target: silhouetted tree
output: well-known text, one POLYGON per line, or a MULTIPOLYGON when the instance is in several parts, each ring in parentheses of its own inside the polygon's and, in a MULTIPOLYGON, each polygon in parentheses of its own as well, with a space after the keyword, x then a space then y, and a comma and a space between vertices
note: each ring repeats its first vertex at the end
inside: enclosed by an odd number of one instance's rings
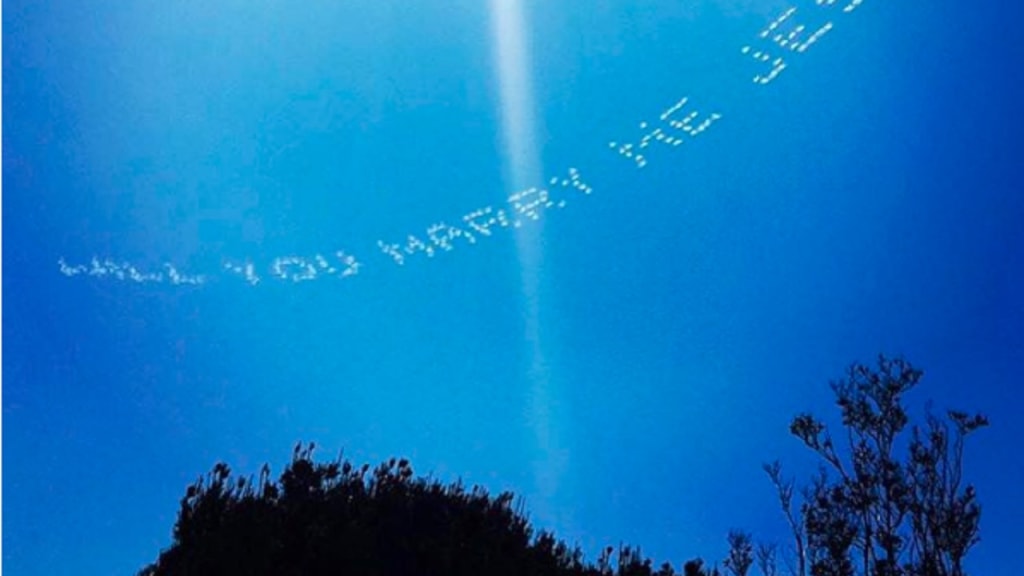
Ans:
MULTIPOLYGON (((842 455, 826 426, 809 414, 797 415, 789 430, 823 460, 820 471, 802 491, 802 504, 794 511, 794 481, 782 478, 779 462, 763 466, 775 487, 795 544, 795 563, 789 571, 796 576, 965 576, 962 559, 978 540, 980 509, 973 486, 962 484, 964 437, 989 423, 984 416, 949 410, 946 421, 935 416, 929 410, 924 427, 913 425, 909 439, 899 442, 909 422, 902 396, 916 385, 923 374, 902 359, 888 359, 882 356, 876 368, 852 365, 846 378, 832 384, 846 431, 842 455)), ((769 576, 776 572, 774 552, 766 548, 759 555, 761 570, 769 576)))
POLYGON ((731 531, 728 536, 728 541, 730 550, 729 555, 724 562, 725 568, 734 576, 746 576, 750 566, 754 563, 753 554, 753 547, 750 535, 746 533, 738 531, 731 531))
POLYGON ((687 562, 684 565, 684 569, 683 576, 721 576, 717 568, 712 568, 708 570, 704 568, 704 563, 702 559, 697 558, 687 562))
MULTIPOLYGON (((654 571, 637 547, 605 547, 594 565, 585 563, 579 547, 571 548, 547 531, 535 532, 508 491, 493 497, 477 485, 467 492, 460 482, 447 485, 414 477, 408 460, 392 458, 371 471, 367 464, 358 468, 341 458, 323 465, 312 460, 314 445, 298 445, 278 481, 272 481, 266 464, 257 478, 232 478, 228 465, 220 463, 186 490, 173 531, 173 543, 140 576, 229 575, 317 576, 330 574, 356 576, 677 576, 669 562, 654 571)), ((962 482, 964 437, 988 423, 984 416, 949 411, 945 420, 928 414, 924 427, 912 426, 909 438, 902 438, 909 422, 902 396, 917 384, 922 374, 901 359, 879 358, 877 369, 855 364, 844 380, 832 384, 846 431, 843 449, 838 448, 826 426, 809 414, 799 414, 789 430, 823 460, 817 475, 796 494, 793 480, 783 478, 778 461, 764 466, 775 488, 795 546, 792 561, 782 555, 791 576, 964 576, 963 559, 978 539, 980 509, 973 487, 962 482)), ((733 530, 728 536, 729 552, 722 564, 731 576, 746 576, 755 564, 764 576, 779 576, 779 559, 775 545, 754 546, 750 534, 733 530)), ((685 562, 681 576, 723 576, 717 567, 706 568, 701 558, 685 562)))
MULTIPOLYGON (((617 556, 611 546, 603 552, 597 566, 585 564, 579 547, 572 549, 545 530, 535 533, 508 491, 493 498, 479 486, 467 492, 460 482, 445 486, 435 480, 415 479, 408 461, 391 459, 371 472, 368 465, 357 468, 342 459, 322 465, 312 460, 314 445, 298 446, 278 482, 271 481, 269 467, 264 465, 258 479, 232 477, 228 466, 219 462, 208 475, 187 488, 173 531, 173 545, 139 573, 144 576, 255 575, 292 576, 342 575, 351 576, 482 576, 677 576, 667 562, 656 573, 638 549, 620 545, 617 556)), ((719 576, 698 571, 699 576, 719 576)))
POLYGON ((773 544, 767 544, 763 543, 758 545, 756 552, 757 567, 761 570, 763 576, 777 576, 778 572, 776 560, 776 546, 773 544))

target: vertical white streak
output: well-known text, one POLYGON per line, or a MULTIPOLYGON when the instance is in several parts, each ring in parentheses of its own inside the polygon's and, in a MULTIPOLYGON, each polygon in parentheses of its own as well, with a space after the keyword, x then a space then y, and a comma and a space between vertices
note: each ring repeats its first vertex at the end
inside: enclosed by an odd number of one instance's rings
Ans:
POLYGON ((526 41, 523 13, 520 0, 491 0, 492 34, 496 44, 495 56, 498 75, 504 149, 506 160, 506 182, 517 190, 531 186, 539 176, 535 134, 533 94, 526 41))
MULTIPOLYGON (((530 63, 523 9, 521 0, 491 0, 491 20, 500 98, 505 182, 514 192, 540 184, 542 175, 535 135, 536 131, 530 63)), ((516 229, 517 252, 522 281, 524 328, 530 361, 528 377, 530 383, 529 416, 539 455, 535 461, 534 480, 541 497, 550 497, 556 490, 564 463, 564 452, 559 449, 556 431, 557 415, 552 413, 553 393, 541 338, 540 319, 540 271, 543 258, 543 220, 525 222, 516 229)))

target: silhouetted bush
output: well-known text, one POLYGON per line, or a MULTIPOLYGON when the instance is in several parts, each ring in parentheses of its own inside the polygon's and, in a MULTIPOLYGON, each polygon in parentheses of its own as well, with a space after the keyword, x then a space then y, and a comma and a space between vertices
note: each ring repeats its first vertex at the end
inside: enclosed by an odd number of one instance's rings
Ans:
POLYGON ((323 465, 312 460, 313 446, 296 446, 291 462, 275 483, 265 465, 258 479, 233 478, 227 465, 220 463, 186 490, 173 532, 174 544, 140 574, 148 576, 249 575, 312 576, 322 575, 381 576, 507 576, 676 576, 668 563, 656 572, 635 548, 606 549, 595 566, 585 564, 579 547, 571 549, 545 530, 535 533, 520 510, 513 509, 513 494, 506 492, 494 497, 478 486, 468 491, 458 482, 446 486, 435 480, 415 479, 408 461, 392 459, 371 471, 367 465, 358 468, 341 459, 323 465))
MULTIPOLYGON (((656 570, 636 547, 605 548, 594 565, 584 562, 580 548, 570 548, 547 531, 535 532, 508 491, 492 498, 484 489, 415 478, 407 460, 392 459, 372 470, 341 460, 323 464, 312 461, 314 445, 298 445, 280 479, 273 481, 265 464, 258 479, 233 477, 223 462, 187 489, 173 532, 173 545, 139 573, 144 576, 260 575, 301 576, 677 576, 668 562, 656 570)), ((732 576, 746 576, 754 565, 765 576, 779 576, 781 559, 792 576, 964 576, 963 559, 978 539, 980 509, 973 486, 963 484, 963 438, 988 423, 984 416, 950 411, 946 422, 929 414, 924 427, 913 426, 907 439, 900 440, 910 421, 901 397, 917 384, 922 374, 903 360, 880 357, 877 369, 854 364, 845 380, 832 384, 846 429, 844 448, 839 449, 825 425, 807 413, 793 419, 789 430, 824 461, 819 474, 797 494, 792 480, 783 479, 778 462, 764 466, 775 486, 795 545, 780 559, 775 545, 754 545, 750 535, 736 530, 728 535, 729 553, 721 565, 732 576)), ((685 563, 681 576, 723 576, 697 559, 685 563)))

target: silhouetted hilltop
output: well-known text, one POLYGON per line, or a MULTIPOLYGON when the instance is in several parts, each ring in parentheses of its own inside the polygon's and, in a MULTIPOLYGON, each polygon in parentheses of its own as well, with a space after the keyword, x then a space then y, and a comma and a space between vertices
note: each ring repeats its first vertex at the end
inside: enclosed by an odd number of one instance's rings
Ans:
POLYGON ((258 479, 234 477, 226 464, 217 464, 210 473, 187 489, 174 530, 174 544, 153 564, 140 571, 141 575, 234 574, 297 576, 336 575, 418 576, 505 575, 595 576, 612 573, 611 558, 616 557, 615 574, 637 576, 676 574, 668 566, 658 573, 633 549, 607 550, 595 565, 584 564, 580 548, 570 548, 547 531, 534 532, 521 510, 513 509, 513 494, 506 492, 493 497, 479 486, 467 491, 458 481, 449 485, 415 477, 407 460, 391 459, 371 471, 368 465, 357 467, 342 459, 324 464, 312 461, 314 445, 296 446, 292 460, 276 482, 265 465, 258 479))
MULTIPOLYGON (((313 462, 314 445, 297 445, 280 479, 273 481, 265 464, 258 479, 235 477, 223 462, 187 489, 173 532, 173 545, 139 573, 145 576, 257 575, 290 576, 676 576, 667 562, 657 569, 633 547, 607 548, 594 563, 585 562, 580 548, 571 548, 547 531, 535 531, 508 491, 492 498, 485 489, 416 478, 407 460, 391 459, 371 471, 368 465, 357 467, 342 459, 327 463, 313 462)), ((726 575, 747 576, 755 565, 763 576, 967 576, 962 561, 979 538, 981 509, 973 486, 963 481, 964 438, 988 423, 984 416, 949 410, 945 419, 929 414, 923 426, 910 425, 902 397, 917 384, 923 373, 903 360, 879 358, 877 366, 852 365, 844 379, 831 384, 842 416, 843 433, 833 437, 825 424, 806 412, 793 419, 789 431, 821 458, 821 472, 797 490, 794 481, 783 477, 778 462, 763 466, 776 489, 792 545, 758 544, 746 533, 737 530, 728 534, 729 554, 721 563, 726 575)), ((683 566, 682 576, 721 576, 722 572, 696 558, 683 566)))

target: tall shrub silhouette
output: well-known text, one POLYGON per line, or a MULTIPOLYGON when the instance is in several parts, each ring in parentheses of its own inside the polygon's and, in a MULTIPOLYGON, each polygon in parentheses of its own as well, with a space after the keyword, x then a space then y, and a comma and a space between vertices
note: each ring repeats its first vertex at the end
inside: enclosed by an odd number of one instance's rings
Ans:
MULTIPOLYGON (((173 531, 173 545, 139 573, 144 576, 257 575, 290 576, 344 575, 349 576, 482 576, 677 576, 669 563, 654 571, 636 547, 605 548, 596 565, 585 564, 579 547, 571 549, 545 530, 535 533, 508 491, 493 498, 479 486, 468 491, 458 482, 445 486, 439 482, 415 479, 408 461, 392 459, 371 471, 368 465, 357 468, 342 459, 322 465, 312 460, 314 445, 298 446, 278 482, 271 481, 269 467, 264 466, 258 479, 232 478, 230 468, 222 462, 186 490, 173 531)), ((709 576, 698 569, 694 576, 709 576)))
MULTIPOLYGON (((794 541, 794 558, 789 572, 798 576, 965 576, 963 560, 978 538, 981 511, 973 486, 963 481, 963 454, 965 437, 989 423, 984 416, 949 410, 944 420, 928 412, 924 425, 907 428, 909 420, 902 396, 917 385, 923 373, 904 360, 880 357, 875 368, 855 364, 843 380, 831 384, 846 432, 836 440, 822 422, 809 414, 800 414, 791 422, 790 431, 819 456, 822 462, 818 475, 799 492, 803 500, 796 506, 793 480, 783 479, 778 461, 764 466, 776 489, 794 541)), ((763 546, 757 555, 764 574, 777 574, 773 549, 763 546)))

